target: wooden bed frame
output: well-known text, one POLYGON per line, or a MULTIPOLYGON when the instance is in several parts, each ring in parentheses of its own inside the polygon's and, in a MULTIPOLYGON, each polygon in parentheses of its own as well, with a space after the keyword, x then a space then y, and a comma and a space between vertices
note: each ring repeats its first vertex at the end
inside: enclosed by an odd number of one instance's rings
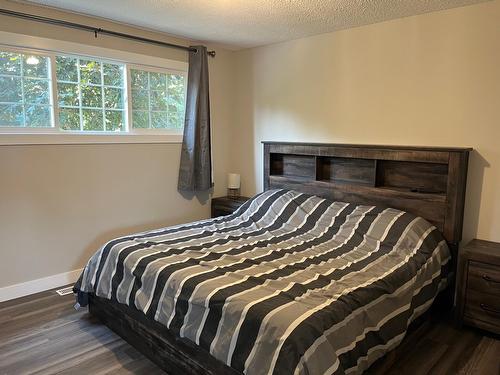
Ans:
MULTIPOLYGON (((397 208, 421 216, 435 225, 443 234, 452 252, 452 263, 456 265, 462 230, 469 148, 408 147, 397 146, 263 142, 264 150, 264 189, 283 188, 292 189, 340 201, 397 208)), ((94 296, 89 295, 89 311, 169 374, 200 374, 234 375, 240 373, 213 357, 206 351, 187 340, 176 337, 164 326, 150 319, 136 309, 94 296)), ((453 285, 448 288, 448 300, 452 299, 454 289, 453 285)))

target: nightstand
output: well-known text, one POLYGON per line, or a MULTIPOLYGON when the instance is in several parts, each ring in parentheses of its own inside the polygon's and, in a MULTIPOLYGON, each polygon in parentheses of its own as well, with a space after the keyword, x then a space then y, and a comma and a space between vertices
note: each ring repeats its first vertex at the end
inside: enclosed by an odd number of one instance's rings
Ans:
POLYGON ((231 214, 250 198, 246 197, 229 197, 227 196, 225 197, 212 198, 211 205, 211 214, 212 218, 231 214))
POLYGON ((459 325, 465 324, 470 325, 499 334, 500 334, 500 243, 479 240, 475 239, 468 244, 460 251, 458 267, 457 284, 457 309, 456 313, 457 321, 459 325))

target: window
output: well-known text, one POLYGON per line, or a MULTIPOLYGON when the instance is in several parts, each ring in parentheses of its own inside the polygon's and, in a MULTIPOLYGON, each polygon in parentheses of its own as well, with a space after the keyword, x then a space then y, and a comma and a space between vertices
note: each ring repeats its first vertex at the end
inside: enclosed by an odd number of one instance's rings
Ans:
POLYGON ((59 110, 59 125, 62 130, 97 131, 125 131, 126 117, 124 103, 124 65, 104 62, 98 60, 64 56, 56 56, 57 93, 59 110))
POLYGON ((48 127, 52 126, 52 107, 50 69, 48 57, 40 55, 29 55, 4 51, 0 51, 0 126, 17 127, 48 127))
POLYGON ((181 134, 184 123, 186 76, 185 70, 170 69, 129 63, 116 60, 75 55, 71 53, 42 53, 0 46, 0 133, 11 132, 38 132, 77 134, 83 133, 102 134, 181 134))
POLYGON ((182 129, 184 121, 185 97, 185 84, 183 75, 150 71, 135 69, 130 70, 131 76, 132 116, 133 128, 141 128, 182 129))

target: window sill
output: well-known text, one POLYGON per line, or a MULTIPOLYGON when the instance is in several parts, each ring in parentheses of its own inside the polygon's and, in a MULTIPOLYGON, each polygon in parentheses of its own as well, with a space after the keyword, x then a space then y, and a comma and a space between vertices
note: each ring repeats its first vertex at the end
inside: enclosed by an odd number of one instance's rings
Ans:
POLYGON ((82 144, 143 144, 166 143, 182 143, 183 134, 80 134, 59 134, 13 133, 11 134, 5 133, 0 135, 0 146, 17 145, 56 145, 73 144, 77 145, 82 144))

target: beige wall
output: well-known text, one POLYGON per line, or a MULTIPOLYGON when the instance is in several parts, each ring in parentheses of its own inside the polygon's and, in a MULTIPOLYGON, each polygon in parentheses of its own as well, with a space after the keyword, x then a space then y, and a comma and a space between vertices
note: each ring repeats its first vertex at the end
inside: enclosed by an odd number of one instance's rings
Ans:
MULTIPOLYGON (((210 61, 211 89, 216 195, 224 195, 226 172, 241 172, 243 193, 250 195, 262 189, 261 140, 460 146, 475 147, 470 163, 465 226, 465 238, 477 237, 500 241, 500 194, 497 189, 500 178, 500 27, 500 0, 488 3, 402 19, 234 53, 217 48, 217 58, 210 61)), ((80 268, 101 243, 120 234, 208 217, 210 208, 195 198, 186 200, 175 190, 180 144, 115 145, 0 146, 0 248, 2 259, 0 287, 80 268)), ((61 39, 180 60, 187 59, 184 52, 104 37, 96 39, 81 31, 65 30, 0 16, 0 30, 61 39)), ((81 22, 185 44, 190 43, 163 35, 103 21, 0 0, 0 6, 81 22)))
POLYGON ((242 173, 243 193, 251 194, 262 189, 262 140, 449 146, 472 146, 475 150, 470 159, 464 238, 475 237, 500 241, 500 0, 488 3, 401 19, 297 40, 237 53, 237 115, 231 168, 242 173))
MULTIPOLYGON (((70 145, 0 146, 0 288, 6 286, 81 268, 102 243, 114 237, 136 231, 205 218, 209 216, 209 202, 195 198, 185 199, 176 190, 180 144, 116 144, 112 145, 70 145)), ((211 97, 214 155, 215 195, 224 194, 229 150, 229 131, 232 124, 233 109, 228 99, 234 90, 232 53, 217 47, 217 58, 210 60, 211 97)), ((0 30, 63 40, 122 50, 184 61, 188 60, 185 52, 107 37, 94 38, 92 34, 0 16, 0 30)), ((91 18, 0 0, 0 7, 90 24, 110 29, 187 45, 189 41, 172 38, 163 35, 91 18)))

